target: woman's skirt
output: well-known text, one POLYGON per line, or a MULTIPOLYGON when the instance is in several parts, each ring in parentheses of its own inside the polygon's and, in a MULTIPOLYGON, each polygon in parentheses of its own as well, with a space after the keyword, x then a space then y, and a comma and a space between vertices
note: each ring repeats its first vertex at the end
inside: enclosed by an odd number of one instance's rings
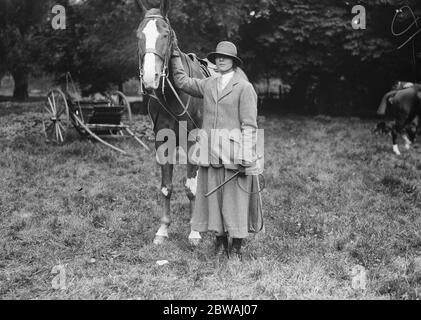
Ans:
POLYGON ((208 197, 204 196, 210 191, 220 185, 230 177, 236 173, 236 171, 228 170, 223 167, 217 168, 211 166, 209 167, 199 167, 197 182, 197 188, 195 204, 191 223, 193 230, 201 232, 214 231, 220 236, 227 232, 231 238, 245 238, 251 233, 258 233, 263 227, 263 218, 261 197, 259 192, 259 185, 257 176, 250 176, 240 175, 232 180, 223 187, 208 197))

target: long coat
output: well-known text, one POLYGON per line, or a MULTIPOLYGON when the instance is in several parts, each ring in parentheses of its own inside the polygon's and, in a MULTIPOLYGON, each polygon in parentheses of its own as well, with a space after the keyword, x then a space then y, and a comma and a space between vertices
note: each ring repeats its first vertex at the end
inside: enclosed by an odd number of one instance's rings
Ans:
POLYGON ((179 58, 173 58, 171 61, 175 85, 190 95, 204 99, 202 132, 211 138, 205 141, 201 135, 199 140, 200 154, 204 150, 208 150, 209 158, 200 157, 197 189, 195 205, 191 223, 193 230, 201 232, 214 231, 218 234, 228 233, 233 238, 246 238, 249 232, 259 232, 263 225, 263 217, 260 193, 255 192, 259 189, 258 177, 252 176, 241 176, 231 181, 208 198, 204 195, 234 174, 233 170, 238 169, 238 163, 246 166, 252 164, 255 155, 257 123, 257 95, 251 83, 246 80, 241 70, 237 69, 232 79, 220 93, 218 89, 218 77, 214 77, 203 79, 190 78, 184 71, 179 58), (228 143, 219 144, 220 140, 213 140, 211 132, 216 129, 229 129, 228 143), (233 145, 238 145, 240 150, 235 154, 233 145), (214 152, 216 148, 222 149, 221 153, 214 152))
POLYGON ((185 72, 181 64, 181 59, 171 59, 172 66, 173 78, 176 86, 192 96, 204 99, 202 132, 199 136, 199 140, 200 156, 198 160, 198 165, 206 167, 210 165, 218 167, 222 164, 228 169, 238 169, 238 164, 246 166, 250 165, 256 158, 257 128, 257 95, 252 85, 245 77, 243 72, 239 69, 236 70, 234 75, 230 82, 225 87, 222 92, 218 92, 218 77, 214 77, 202 79, 190 78, 185 72), (214 135, 223 132, 216 129, 225 129, 229 131, 229 136, 221 140, 214 135))

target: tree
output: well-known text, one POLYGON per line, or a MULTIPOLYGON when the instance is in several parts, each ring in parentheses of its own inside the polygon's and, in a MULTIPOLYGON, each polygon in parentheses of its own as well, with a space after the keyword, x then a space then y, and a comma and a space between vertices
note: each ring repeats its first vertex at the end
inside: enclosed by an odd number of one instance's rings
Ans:
MULTIPOLYGON (((62 76, 69 71, 80 84, 85 93, 104 91, 111 84, 120 85, 129 78, 138 76, 138 64, 136 31, 141 21, 141 17, 134 0, 110 0, 105 2, 101 0, 87 0, 67 7, 67 29, 56 32, 52 30, 46 30, 42 64, 49 71, 55 73, 58 81, 62 80, 62 76)), ((203 57, 207 53, 215 49, 216 43, 223 39, 239 39, 238 29, 246 11, 245 0, 233 3, 219 0, 206 1, 194 0, 189 1, 173 0, 171 4, 170 21, 178 36, 180 48, 186 52, 193 52, 203 57)), ((159 6, 160 0, 143 1, 148 9, 159 6)))
POLYGON ((28 75, 37 68, 37 57, 39 53, 39 44, 35 38, 40 29, 42 24, 46 22, 45 18, 50 4, 50 0, 39 0, 35 1, 29 0, 0 0, 0 70, 6 71, 10 72, 14 79, 15 85, 13 97, 18 100, 24 100, 28 98, 28 75))
MULTIPOLYGON (((407 59, 409 46, 397 52, 396 38, 391 34, 390 25, 396 9, 405 4, 417 9, 419 5, 417 1, 380 0, 358 2, 367 8, 367 30, 353 30, 351 24, 353 3, 349 1, 325 0, 277 0, 262 0, 256 2, 254 12, 247 23, 241 27, 242 47, 247 52, 246 59, 249 74, 257 76, 267 73, 280 76, 284 80, 292 85, 291 98, 290 102, 296 106, 304 108, 318 103, 323 105, 336 104, 335 112, 342 113, 346 103, 361 109, 379 99, 378 95, 385 91, 397 79, 415 80, 408 71, 411 61, 407 59), (376 91, 376 95, 369 94, 376 91)), ((408 19, 408 12, 401 16, 400 23, 408 19)))
POLYGON ((97 0, 90 0, 66 6, 67 28, 58 32, 50 29, 45 31, 45 38, 43 54, 41 58, 41 63, 47 71, 56 75, 57 81, 62 81, 66 73, 70 72, 75 80, 79 82, 84 93, 105 91, 110 84, 122 85, 123 81, 136 74, 136 51, 135 20, 133 3, 125 1, 111 0, 106 2, 97 0))

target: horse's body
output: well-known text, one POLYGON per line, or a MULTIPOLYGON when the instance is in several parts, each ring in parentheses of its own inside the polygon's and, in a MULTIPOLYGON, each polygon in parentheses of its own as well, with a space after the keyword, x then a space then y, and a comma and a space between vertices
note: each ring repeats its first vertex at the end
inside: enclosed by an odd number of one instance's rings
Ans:
POLYGON ((383 115, 387 118, 393 121, 392 125, 389 127, 383 122, 377 125, 377 128, 388 127, 392 136, 393 146, 393 150, 398 156, 400 153, 397 143, 397 138, 398 134, 404 133, 403 137, 406 143, 407 150, 414 141, 416 136, 419 119, 421 119, 421 87, 416 84, 396 90, 393 90, 387 93, 383 98, 378 111, 378 115, 383 115))
MULTIPOLYGON (((190 131, 201 128, 203 100, 192 97, 176 89, 172 83, 172 75, 171 64, 168 63, 172 53, 172 45, 175 40, 175 35, 166 16, 168 11, 169 1, 161 1, 161 9, 146 10, 141 1, 138 1, 139 6, 145 14, 144 21, 139 25, 138 34, 140 55, 143 49, 144 56, 139 55, 141 84, 151 96, 148 107, 149 113, 153 122, 156 139, 155 145, 157 161, 161 168, 161 181, 159 207, 161 219, 161 226, 155 236, 154 243, 161 244, 168 236, 168 228, 171 222, 170 211, 170 201, 173 189, 173 170, 174 162, 165 161, 176 153, 177 148, 182 148, 186 155, 195 142, 187 139, 190 131), (165 148, 167 141, 160 141, 161 133, 169 130, 174 133, 176 141, 174 148, 165 148)), ((187 178, 185 184, 185 191, 190 203, 190 218, 193 211, 196 191, 197 167, 187 160, 187 178)), ((180 53, 184 68, 189 76, 200 79, 210 75, 195 57, 180 53)), ((195 244, 201 239, 198 232, 190 231, 189 240, 195 244)))
MULTIPOLYGON (((158 132, 163 129, 170 129, 175 133, 177 142, 176 147, 181 149, 187 155, 193 143, 192 141, 187 141, 187 145, 182 145, 184 141, 180 141, 179 133, 187 131, 189 132, 200 127, 202 123, 202 111, 203 99, 190 97, 188 112, 181 117, 177 116, 183 112, 183 108, 172 91, 168 88, 164 93, 165 97, 160 101, 166 101, 165 110, 158 100, 154 99, 150 99, 148 109, 154 125, 155 136, 158 136, 158 132)), ((161 202, 160 207, 162 219, 162 226, 155 239, 155 243, 160 243, 167 235, 166 230, 171 220, 170 215, 170 203, 173 187, 173 164, 168 163, 164 163, 159 165, 161 166, 161 202)), ((196 189, 197 167, 188 161, 187 164, 187 179, 185 185, 185 191, 190 203, 190 216, 192 215, 194 204, 196 189)), ((201 78, 205 78, 200 65, 197 61, 192 61, 187 55, 182 53, 181 55, 184 68, 190 77, 201 78)), ((157 153, 158 162, 162 163, 161 159, 165 158, 160 148, 165 141, 156 141, 155 146, 157 153)), ((189 95, 179 91, 178 94, 185 106, 188 103, 189 95)), ((175 150, 166 150, 174 154, 175 150)), ((187 132, 184 137, 189 137, 187 132)), ((172 81, 171 75, 169 80, 172 81)), ((196 240, 198 238, 196 233, 196 240)))

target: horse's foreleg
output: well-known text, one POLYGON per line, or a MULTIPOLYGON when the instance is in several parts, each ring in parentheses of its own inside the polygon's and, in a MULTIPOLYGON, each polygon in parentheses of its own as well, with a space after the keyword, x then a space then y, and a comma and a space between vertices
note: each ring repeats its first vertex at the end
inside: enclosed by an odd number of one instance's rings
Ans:
MULTIPOLYGON (((189 211, 190 215, 190 219, 192 218, 194 209, 196 192, 197 186, 197 175, 198 167, 192 164, 188 163, 187 166, 187 178, 186 182, 185 187, 186 194, 190 202, 190 206, 189 211)), ((189 236, 189 242, 193 245, 198 245, 201 239, 200 233, 191 229, 189 236)))
POLYGON ((154 244, 162 244, 168 237, 168 229, 171 222, 170 213, 170 201, 173 189, 172 183, 173 169, 173 164, 165 164, 161 166, 161 175, 162 179, 161 184, 161 189, 159 195, 159 208, 161 212, 161 224, 160 228, 156 234, 154 240, 154 244))
POLYGON ((393 151, 397 156, 401 155, 401 153, 398 146, 397 142, 398 132, 398 128, 397 124, 394 124, 391 129, 391 133, 393 146, 393 151))
MULTIPOLYGON (((393 149, 393 150, 396 155, 401 155, 397 142, 397 140, 398 134, 402 134, 403 130, 405 127, 405 119, 407 119, 407 115, 401 115, 397 120, 395 124, 392 128, 393 149)), ((408 150, 407 144, 407 140, 410 144, 410 142, 407 136, 403 135, 406 144, 405 146, 408 150)))
POLYGON ((404 135, 402 136, 405 142, 405 147, 408 151, 411 147, 412 143, 406 134, 402 134, 404 135))
POLYGON ((416 115, 412 115, 407 119, 405 127, 405 133, 403 134, 403 138, 405 142, 405 147, 408 151, 410 149, 415 140, 417 129, 417 117, 416 115))
POLYGON ((392 137, 393 147, 393 151, 397 156, 401 155, 397 142, 397 135, 398 137, 396 130, 394 129, 392 129, 391 133, 392 137))

